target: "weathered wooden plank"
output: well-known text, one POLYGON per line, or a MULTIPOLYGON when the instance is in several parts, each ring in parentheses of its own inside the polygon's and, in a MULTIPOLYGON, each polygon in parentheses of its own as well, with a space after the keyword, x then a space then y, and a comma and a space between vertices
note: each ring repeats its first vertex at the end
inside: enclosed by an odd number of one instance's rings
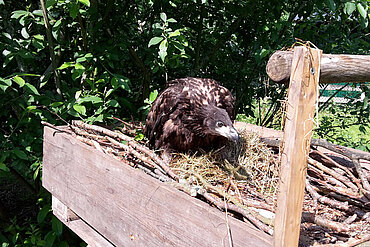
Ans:
MULTIPOLYGON (((57 133, 52 129, 45 127, 44 134, 43 186, 59 199, 68 207, 103 236, 117 246, 228 246, 227 229, 224 214, 216 209, 203 202, 162 183, 147 175, 141 171, 127 166, 109 156, 102 153, 64 133, 57 133)), ((235 246, 272 246, 272 238, 263 232, 259 231, 236 219, 229 217, 229 224, 235 246)))
POLYGON ((85 241, 91 247, 114 247, 111 243, 103 237, 91 227, 82 220, 71 210, 58 199, 53 196, 52 199, 52 204, 53 214, 61 221, 85 241))
POLYGON ((286 119, 284 131, 284 142, 281 160, 279 188, 274 228, 274 247, 283 247, 298 246, 299 235, 305 184, 307 160, 310 148, 310 143, 312 132, 317 88, 319 77, 321 50, 311 49, 311 51, 304 47, 295 47, 292 65, 292 71, 288 97, 286 119))
POLYGON ((52 196, 52 208, 54 215, 58 215, 58 216, 63 222, 67 222, 75 220, 80 219, 74 212, 65 205, 58 199, 54 196, 52 196))
MULTIPOLYGON (((322 57, 321 64, 320 83, 329 83, 352 82, 366 82, 370 81, 370 55, 350 55, 340 54, 336 55, 332 54, 323 54, 322 57)), ((270 58, 266 67, 266 71, 271 80, 280 83, 288 83, 291 75, 293 52, 291 51, 276 51, 270 58)))

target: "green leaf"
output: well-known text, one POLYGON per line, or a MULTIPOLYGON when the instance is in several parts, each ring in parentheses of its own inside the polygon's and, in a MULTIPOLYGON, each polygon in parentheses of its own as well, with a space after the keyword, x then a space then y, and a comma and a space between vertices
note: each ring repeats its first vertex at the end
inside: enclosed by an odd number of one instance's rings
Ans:
POLYGON ((351 15, 356 8, 356 7, 355 3, 351 2, 346 2, 345 5, 344 9, 344 13, 348 14, 346 15, 351 15))
POLYGON ((153 46, 151 45, 156 45, 162 41, 163 39, 163 37, 153 37, 149 42, 148 47, 153 46))
POLYGON ((63 231, 63 225, 54 215, 52 218, 52 228, 54 232, 55 232, 57 236, 61 236, 61 235, 63 231))
POLYGON ((24 26, 21 30, 21 34, 23 38, 28 39, 30 37, 28 33, 27 32, 26 28, 24 26))
POLYGON ((46 0, 45 7, 48 8, 52 6, 56 3, 57 3, 57 0, 46 0))
POLYGON ((80 69, 84 70, 85 68, 82 64, 78 63, 75 64, 75 69, 80 69))
POLYGON ((167 48, 168 46, 167 39, 164 39, 161 43, 159 47, 160 51, 159 49, 159 55, 162 61, 164 62, 165 58, 167 55, 167 48))
POLYGON ((90 7, 90 1, 88 0, 78 0, 79 2, 89 7, 90 7))
POLYGON ((43 35, 37 34, 38 35, 34 35, 33 37, 38 40, 43 41, 44 40, 44 36, 43 35))
POLYGON ((72 75, 72 79, 75 80, 78 78, 80 78, 84 72, 84 69, 74 69, 72 75))
POLYGON ((63 63, 59 68, 56 69, 61 70, 62 70, 69 67, 74 67, 74 62, 67 62, 63 63))
POLYGON ((28 157, 24 151, 18 149, 14 149, 13 152, 17 157, 24 160, 28 160, 28 157))
POLYGON ((144 139, 144 135, 142 133, 140 133, 138 134, 133 138, 137 141, 140 141, 144 139))
POLYGON ((61 24, 62 23, 62 19, 57 20, 55 23, 54 22, 53 29, 54 29, 58 28, 61 24))
POLYGON ((25 87, 31 91, 36 95, 40 95, 37 89, 33 85, 29 83, 25 83, 25 87))
POLYGON ((367 12, 361 3, 358 3, 357 6, 357 8, 361 16, 365 19, 367 15, 367 12))
POLYGON ((106 105, 116 108, 121 106, 119 104, 116 100, 112 99, 110 99, 112 100, 107 101, 106 105))
POLYGON ((37 9, 39 10, 35 10, 31 13, 34 14, 36 16, 43 17, 43 14, 41 9, 37 9))
POLYGON ((43 41, 41 41, 37 39, 32 39, 32 44, 36 49, 40 50, 44 49, 44 46, 43 41))
POLYGON ((20 87, 23 87, 25 84, 25 80, 17 75, 18 76, 16 76, 12 78, 14 82, 15 81, 20 87))
POLYGON ((172 23, 177 23, 177 21, 175 19, 171 18, 167 20, 167 22, 172 23))
POLYGON ((329 5, 330 9, 334 12, 336 11, 336 5, 334 1, 335 0, 329 0, 329 5))
POLYGON ((54 246, 54 243, 56 236, 55 232, 51 231, 45 236, 45 245, 44 243, 43 247, 50 247, 54 246))
POLYGON ((103 101, 100 97, 96 96, 88 95, 90 96, 83 97, 85 98, 80 98, 79 102, 92 102, 94 104, 103 102, 103 101))
POLYGON ((63 105, 63 102, 52 102, 54 103, 50 104, 50 107, 54 107, 52 108, 57 107, 63 105))
POLYGON ((26 11, 22 10, 19 10, 12 12, 12 14, 11 18, 18 19, 23 16, 27 15, 29 13, 26 11))
POLYGON ((69 10, 70 16, 74 19, 76 18, 79 10, 78 5, 79 4, 73 3, 72 4, 69 10))
POLYGON ((87 60, 86 57, 80 57, 76 59, 76 63, 81 63, 86 61, 87 60))
POLYGON ((76 90, 75 96, 75 100, 78 100, 80 96, 82 93, 81 89, 80 91, 79 89, 77 92, 76 90))
POLYGON ((263 48, 260 53, 260 57, 263 58, 267 55, 269 54, 269 50, 267 50, 263 48))
POLYGON ((119 87, 129 92, 131 92, 130 86, 129 85, 130 81, 127 77, 117 74, 113 74, 115 77, 112 78, 111 83, 114 89, 118 88, 119 87))
POLYGON ((181 34, 179 29, 178 29, 174 31, 169 34, 169 37, 179 36, 181 34))
POLYGON ((0 78, 0 82, 2 82, 8 86, 11 86, 12 84, 11 79, 6 79, 0 78))
POLYGON ((154 102, 158 95, 158 91, 156 90, 154 90, 154 91, 150 93, 149 97, 150 103, 154 102))
POLYGON ((162 12, 161 14, 160 12, 160 18, 164 21, 162 22, 166 22, 167 18, 167 15, 166 14, 162 12))
POLYGON ((35 171, 33 175, 33 180, 36 180, 39 174, 40 168, 39 166, 35 171))
POLYGON ((0 170, 7 172, 11 171, 9 169, 5 164, 1 163, 0 164, 0 170))
POLYGON ((26 108, 29 112, 30 111, 37 109, 37 106, 31 105, 26 108))
POLYGON ((73 104, 73 109, 80 114, 84 116, 86 115, 86 107, 82 105, 79 105, 75 104, 74 106, 73 104))

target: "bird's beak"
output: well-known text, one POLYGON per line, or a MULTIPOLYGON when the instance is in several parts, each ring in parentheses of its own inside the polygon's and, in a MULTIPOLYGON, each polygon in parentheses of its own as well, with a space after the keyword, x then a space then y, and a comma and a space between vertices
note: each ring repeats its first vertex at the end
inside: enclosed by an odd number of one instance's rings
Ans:
POLYGON ((216 131, 221 135, 227 138, 232 141, 237 142, 238 142, 239 138, 239 134, 237 132, 235 128, 228 126, 222 126, 224 127, 216 128, 216 131))

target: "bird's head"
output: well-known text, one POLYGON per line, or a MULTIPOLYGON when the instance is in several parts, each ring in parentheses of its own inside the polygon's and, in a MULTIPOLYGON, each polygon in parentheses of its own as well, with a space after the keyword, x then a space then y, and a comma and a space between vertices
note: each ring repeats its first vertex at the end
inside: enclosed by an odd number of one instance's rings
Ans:
POLYGON ((226 110, 215 106, 208 105, 201 107, 200 111, 203 119, 203 129, 204 133, 218 136, 222 136, 232 141, 236 142, 239 140, 239 136, 236 130, 233 126, 233 124, 226 110))

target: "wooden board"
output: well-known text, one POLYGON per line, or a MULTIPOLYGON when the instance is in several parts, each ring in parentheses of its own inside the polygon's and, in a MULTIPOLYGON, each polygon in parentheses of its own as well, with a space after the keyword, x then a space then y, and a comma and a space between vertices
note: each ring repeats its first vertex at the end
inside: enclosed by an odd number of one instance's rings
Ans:
MULTIPOLYGON (((85 222, 113 244, 117 246, 228 246, 228 238, 226 222, 224 213, 195 198, 189 196, 151 177, 139 170, 127 166, 113 158, 104 154, 66 134, 58 132, 45 126, 44 136, 43 186, 62 202, 85 222)), ((272 237, 229 216, 229 225, 231 230, 234 246, 272 246, 272 237)))
POLYGON ((292 65, 292 71, 287 104, 286 117, 284 131, 284 141, 281 158, 279 188, 274 228, 274 247, 289 247, 298 245, 303 200, 307 166, 307 159, 309 154, 315 110, 315 106, 320 70, 320 60, 322 51, 315 49, 308 50, 306 47, 295 47, 292 65))
POLYGON ((80 218, 71 210, 58 199, 53 196, 52 199, 52 205, 53 213, 57 218, 78 235, 91 247, 113 247, 113 245, 90 226, 80 218))

